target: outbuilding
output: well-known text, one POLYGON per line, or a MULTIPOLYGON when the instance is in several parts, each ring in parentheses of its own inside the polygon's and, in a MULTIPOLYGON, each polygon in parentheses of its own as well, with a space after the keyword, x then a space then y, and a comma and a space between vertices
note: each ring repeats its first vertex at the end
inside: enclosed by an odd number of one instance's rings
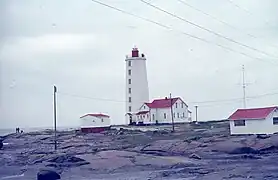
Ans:
POLYGON ((109 116, 105 114, 98 113, 96 114, 87 114, 81 117, 80 118, 81 128, 81 132, 88 133, 98 133, 103 131, 106 130, 110 129, 111 125, 110 117, 109 116))
POLYGON ((274 107, 255 108, 249 109, 239 109, 232 114, 228 119, 230 124, 230 132, 232 135, 235 134, 272 134, 278 132, 278 107, 276 106, 274 107))

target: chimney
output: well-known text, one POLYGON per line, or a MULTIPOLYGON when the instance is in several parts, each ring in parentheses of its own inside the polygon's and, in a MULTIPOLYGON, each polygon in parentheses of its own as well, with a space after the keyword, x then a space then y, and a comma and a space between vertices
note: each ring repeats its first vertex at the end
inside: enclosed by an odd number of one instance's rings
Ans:
POLYGON ((165 99, 168 99, 166 96, 165 99))

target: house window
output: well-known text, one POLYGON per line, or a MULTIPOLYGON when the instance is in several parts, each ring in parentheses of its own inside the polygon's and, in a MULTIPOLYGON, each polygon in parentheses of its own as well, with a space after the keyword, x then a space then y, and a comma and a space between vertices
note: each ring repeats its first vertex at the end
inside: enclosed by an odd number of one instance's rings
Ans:
POLYGON ((128 84, 131 84, 131 79, 128 79, 128 84))
POLYGON ((155 114, 152 115, 153 119, 154 121, 155 119, 155 114))
POLYGON ((177 109, 178 105, 176 102, 176 105, 175 103, 177 109))
POLYGON ((145 115, 143 115, 143 118, 145 118, 145 115))
POLYGON ((183 111, 183 117, 185 117, 185 113, 183 111))
POLYGON ((234 122, 234 126, 245 126, 245 120, 235 120, 234 122))
POLYGON ((274 125, 278 125, 278 117, 273 117, 273 123, 274 125))
POLYGON ((131 94, 131 88, 128 89, 129 94, 131 94))
POLYGON ((129 102, 131 102, 131 97, 129 97, 129 102))
POLYGON ((182 102, 181 107, 182 109, 184 105, 184 104, 182 102))
POLYGON ((104 122, 103 118, 102 120, 101 118, 101 122, 104 122))
POLYGON ((179 113, 177 113, 177 117, 179 118, 179 113))
POLYGON ((131 61, 128 61, 128 66, 131 66, 131 61))
POLYGON ((131 108, 132 109, 130 105, 129 107, 129 112, 131 112, 131 108))
POLYGON ((128 75, 131 75, 131 70, 129 69, 128 71, 128 75))
POLYGON ((147 113, 146 117, 147 115, 147 119, 149 117, 147 113))
POLYGON ((175 118, 175 113, 173 113, 173 117, 175 118))
POLYGON ((164 119, 166 119, 166 113, 164 113, 164 119))

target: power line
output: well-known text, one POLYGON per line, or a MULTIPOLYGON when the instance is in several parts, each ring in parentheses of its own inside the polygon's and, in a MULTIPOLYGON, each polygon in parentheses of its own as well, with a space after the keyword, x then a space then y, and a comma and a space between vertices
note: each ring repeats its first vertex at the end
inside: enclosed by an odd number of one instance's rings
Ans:
POLYGON ((62 92, 58 92, 58 94, 64 95, 66 96, 77 97, 75 98, 90 99, 100 101, 104 101, 117 102, 124 103, 129 101, 124 101, 120 100, 112 99, 99 98, 87 96, 80 95, 67 93, 62 92))
MULTIPOLYGON (((250 11, 247 9, 243 8, 237 4, 233 1, 231 0, 227 0, 228 2, 239 9, 243 11, 251 16, 255 15, 250 11)), ((266 20, 264 20, 264 23, 270 26, 272 25, 266 20)))
POLYGON ((217 21, 235 30, 239 31, 239 32, 247 35, 254 38, 259 38, 251 34, 247 33, 243 33, 241 30, 234 26, 226 22, 211 15, 203 11, 188 3, 182 0, 176 0, 178 1, 184 5, 193 9, 196 11, 197 11, 217 21))
POLYGON ((179 33, 187 36, 191 38, 199 40, 203 42, 217 46, 234 53, 239 54, 240 54, 251 59, 257 60, 260 61, 272 63, 274 65, 278 65, 278 64, 271 61, 268 61, 264 59, 251 56, 243 52, 238 51, 222 45, 197 36, 187 33, 183 31, 176 30, 172 28, 171 27, 155 21, 137 15, 123 10, 113 6, 100 2, 96 0, 92 0, 92 1, 101 5, 117 11, 128 15, 132 16, 150 23, 152 23, 166 29, 170 31, 178 32, 179 33))
MULTIPOLYGON (((203 11, 195 7, 187 2, 184 1, 186 0, 176 0, 186 6, 191 8, 215 20, 233 29, 238 31, 239 32, 255 39, 261 39, 260 37, 253 35, 252 34, 243 32, 242 30, 222 20, 217 18, 214 16, 210 15, 210 14, 203 11)), ((274 44, 270 44, 270 46, 277 48, 277 45, 274 44)), ((229 1, 231 0, 227 0, 229 1)))
MULTIPOLYGON (((255 15, 250 11, 244 8, 243 8, 237 4, 233 1, 231 0, 227 0, 228 2, 240 10, 244 11, 246 13, 250 16, 251 16, 255 15)), ((268 25, 270 28, 272 26, 269 22, 268 20, 264 20, 264 24, 268 25)), ((275 44, 271 44, 272 47, 278 48, 278 46, 275 44)))
MULTIPOLYGON (((99 98, 87 96, 80 95, 68 93, 63 92, 59 91, 58 94, 67 96, 79 98, 83 99, 87 99, 99 101, 107 101, 120 103, 124 103, 128 102, 128 101, 112 99, 103 98, 99 98)), ((216 103, 231 102, 242 101, 242 98, 234 98, 230 99, 214 100, 203 101, 189 102, 189 104, 211 104, 216 103)), ((259 95, 246 97, 246 99, 254 99, 263 97, 267 96, 278 95, 278 92, 273 93, 261 94, 259 95)), ((139 102, 142 103, 142 104, 147 102, 139 102)), ((203 105, 206 106, 208 105, 203 105)))
POLYGON ((96 0, 91 0, 94 2, 107 7, 115 10, 128 15, 135 17, 148 22, 155 24, 166 29, 171 29, 171 28, 167 26, 152 20, 151 20, 147 18, 142 17, 137 15, 123 10, 113 6, 106 4, 96 0))
POLYGON ((258 49, 242 43, 235 40, 231 38, 225 36, 214 31, 204 27, 200 25, 190 21, 186 19, 176 15, 176 14, 171 13, 161 8, 143 0, 138 0, 145 4, 167 14, 180 20, 198 28, 208 32, 222 38, 246 48, 250 49, 254 51, 259 52, 268 56, 271 56, 277 58, 277 57, 270 54, 266 52, 262 51, 258 49))

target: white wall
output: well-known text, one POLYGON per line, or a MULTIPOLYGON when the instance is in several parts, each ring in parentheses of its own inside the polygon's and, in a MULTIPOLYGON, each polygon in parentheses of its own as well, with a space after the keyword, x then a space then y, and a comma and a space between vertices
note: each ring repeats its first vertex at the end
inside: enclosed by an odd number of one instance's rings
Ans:
POLYGON ((278 132, 278 125, 273 125, 273 117, 278 117, 278 112, 276 109, 276 112, 271 113, 266 119, 250 120, 246 120, 245 122, 245 126, 234 126, 234 122, 232 119, 230 122, 230 130, 231 134, 272 134, 276 132, 278 132))
POLYGON ((150 113, 148 113, 144 114, 136 115, 136 121, 137 123, 142 122, 145 124, 151 124, 150 119, 151 121, 150 113))
POLYGON ((111 125, 110 118, 106 117, 100 117, 90 116, 86 116, 81 118, 80 119, 81 128, 96 127, 106 127, 111 125))
POLYGON ((149 111, 151 109, 145 104, 141 105, 141 107, 139 109, 139 111, 149 111))
POLYGON ((184 122, 189 122, 189 119, 188 106, 179 99, 178 99, 175 104, 174 104, 172 108, 173 110, 174 123, 175 122, 181 123, 184 122), (183 115, 184 113, 184 117, 183 115))
MULTIPOLYGON (((158 123, 172 123, 171 110, 170 106, 169 108, 151 109, 151 122, 154 123, 158 120, 158 123), (155 120, 153 120, 153 113, 155 116, 155 120), (166 118, 165 120, 164 115, 166 112, 166 118)), ((188 112, 188 108, 183 102, 183 107, 182 104, 181 106, 182 102, 179 98, 176 103, 177 103, 177 108, 175 103, 172 108, 173 112, 174 122, 177 123, 189 122, 188 112), (178 118, 178 114, 179 112, 179 116, 178 118), (184 118, 183 116, 184 113, 184 118)))
POLYGON ((156 120, 158 120, 158 123, 170 123, 172 122, 171 113, 171 108, 159 108, 161 109, 156 109, 156 120), (166 118, 165 119, 164 114, 166 114, 166 118))
MULTIPOLYGON (((131 106, 131 113, 137 112, 142 104, 145 102, 149 102, 149 93, 147 75, 146 58, 144 57, 127 57, 126 60, 126 112, 130 112, 129 110, 129 106, 131 106), (131 71, 131 75, 127 74, 130 69, 131 71), (131 104, 129 101, 129 97, 131 97, 131 104), (131 61, 131 66, 129 66, 129 61, 131 61), (131 79, 131 84, 129 84, 129 79, 131 79), (129 88, 131 88, 131 93, 129 93, 129 88)), ((127 123, 129 123, 129 119, 127 117, 127 123)))
MULTIPOLYGON (((144 124, 148 124, 152 123, 149 121, 151 120, 150 113, 146 113, 146 114, 135 115, 135 118, 137 123, 139 122, 143 122, 144 124)), ((142 106, 140 107, 138 112, 146 111, 150 111, 150 109, 146 104, 142 104, 144 105, 140 105, 142 106)))

